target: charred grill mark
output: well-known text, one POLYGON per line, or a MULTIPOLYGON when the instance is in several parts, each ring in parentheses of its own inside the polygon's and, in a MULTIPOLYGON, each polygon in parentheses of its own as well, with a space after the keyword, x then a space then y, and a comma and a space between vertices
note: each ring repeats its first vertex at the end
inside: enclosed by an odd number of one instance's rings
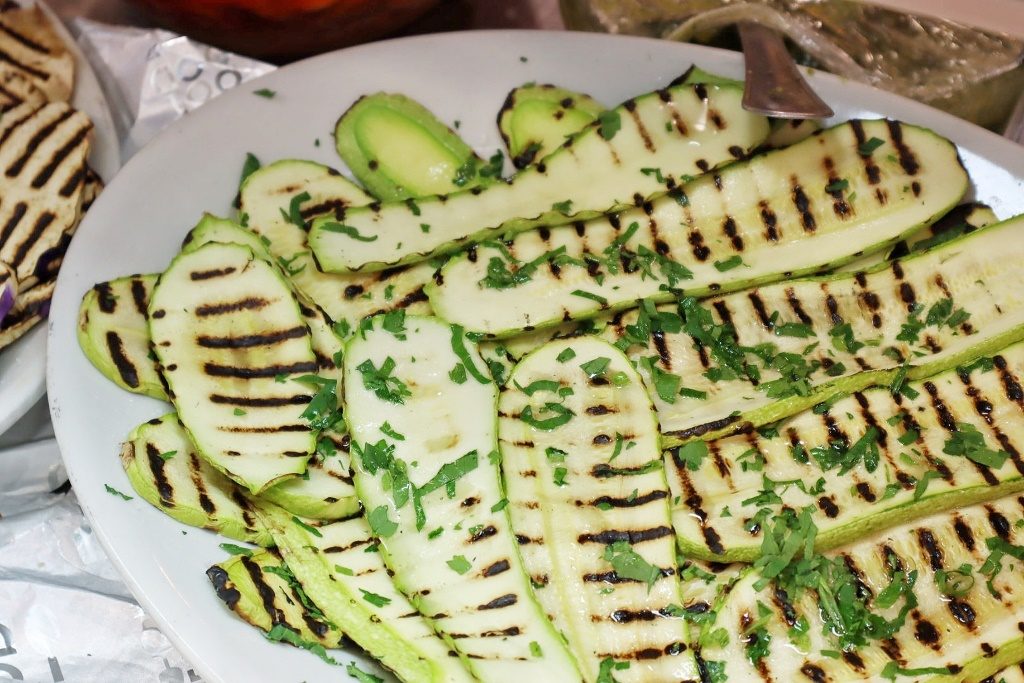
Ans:
POLYGON ((913 153, 903 140, 901 124, 897 121, 893 120, 886 120, 887 125, 892 143, 896 148, 899 162, 905 173, 909 175, 916 175, 920 168, 919 164, 913 153))
POLYGON ((911 311, 916 301, 916 296, 913 288, 911 284, 907 282, 901 282, 899 289, 900 298, 907 306, 908 311, 911 311))
POLYGON ((1020 458, 1020 453, 1007 436, 994 421, 992 414, 994 406, 972 383, 969 375, 961 372, 957 376, 965 386, 966 393, 971 399, 976 412, 993 432, 1002 449, 1009 454, 1010 458, 1018 472, 1024 474, 1024 461, 1020 458))
POLYGON ((987 516, 990 525, 1000 539, 1009 540, 1011 529, 1011 524, 1004 515, 994 509, 990 506, 986 506, 987 516))
MULTIPOLYGON (((614 571, 607 571, 609 572, 591 573, 582 574, 582 579, 588 583, 606 583, 610 584, 633 583, 643 583, 639 580, 620 576, 614 571)), ((662 568, 660 571, 662 576, 671 575, 675 570, 662 568)))
POLYGON ((843 651, 843 659, 854 668, 863 671, 865 668, 865 664, 862 658, 854 651, 843 651))
POLYGON ((831 496, 821 496, 817 502, 819 507, 826 516, 833 519, 838 516, 840 510, 831 496))
POLYGON ((303 325, 292 328, 263 334, 258 334, 233 337, 214 337, 201 335, 196 338, 196 342, 200 347, 216 349, 237 349, 276 345, 286 341, 304 337, 308 331, 303 325))
POLYGON ((232 377, 244 379, 267 378, 275 377, 282 374, 287 375, 298 373, 312 373, 316 372, 317 367, 315 362, 299 362, 288 365, 276 365, 259 368, 235 367, 206 362, 203 367, 204 372, 210 376, 219 377, 232 377))
POLYGON ((1024 408, 1024 390, 1018 380, 1008 368, 1008 365, 1004 357, 1000 355, 993 356, 993 363, 998 372, 1005 396, 1019 406, 1024 408))
POLYGON ((230 266, 225 268, 207 270, 203 271, 194 271, 189 274, 192 281, 199 281, 212 279, 229 275, 236 272, 236 268, 230 266))
POLYGON ((214 588, 218 598, 222 600, 229 609, 234 610, 238 602, 241 598, 241 594, 230 582, 229 576, 225 570, 216 565, 209 568, 206 573, 214 588))
MULTIPOLYGON (((859 155, 864 165, 866 176, 869 184, 874 185, 880 183, 880 171, 878 166, 874 163, 872 155, 859 155)), ((850 125, 855 135, 858 148, 866 142, 866 137, 862 121, 856 119, 850 121, 850 125)), ((885 204, 884 197, 879 197, 880 204, 885 204)))
POLYGON ((344 299, 350 300, 360 295, 365 291, 365 287, 361 285, 357 284, 353 284, 345 287, 343 293, 344 299))
POLYGON ((671 527, 662 526, 638 530, 618 530, 610 529, 595 533, 586 533, 579 535, 577 541, 582 544, 587 543, 597 543, 603 545, 609 545, 616 542, 625 541, 633 545, 670 536, 674 533, 671 527))
POLYGON ((277 606, 275 600, 275 590, 263 579, 263 573, 258 564, 248 557, 243 556, 241 561, 256 588, 262 602, 264 609, 271 617, 272 624, 280 624, 290 626, 287 621, 283 613, 277 606))
POLYGON ((825 683, 829 680, 826 675, 823 669, 817 665, 810 662, 807 662, 800 667, 800 672, 814 683, 825 683))
POLYGON ((786 624, 791 627, 797 623, 798 616, 792 604, 786 591, 779 587, 774 582, 772 585, 772 600, 781 614, 786 624))
POLYGON ((932 570, 939 570, 943 568, 943 552, 936 542, 934 535, 929 529, 924 528, 917 531, 918 544, 924 552, 930 563, 932 570))
POLYGON ((770 330, 773 328, 773 324, 769 315, 761 298, 757 289, 748 294, 748 298, 750 301, 761 324, 765 329, 770 330))
POLYGON ((796 296, 794 288, 791 287, 786 289, 787 302, 794 313, 802 324, 808 325, 812 324, 812 320, 803 309, 800 301, 796 296))
MULTIPOLYGON (((304 432, 309 431, 309 425, 293 424, 288 425, 256 426, 223 426, 219 427, 220 430, 232 433, 253 433, 266 434, 273 433, 304 432)), ((289 453, 284 454, 289 456, 289 453)))
POLYGON ((469 536, 469 542, 474 543, 493 536, 497 534, 497 530, 493 525, 489 525, 484 528, 476 531, 469 536))
POLYGON ((826 191, 833 199, 833 209, 835 214, 841 218, 850 213, 850 207, 845 200, 843 189, 827 190, 828 187, 840 182, 840 178, 835 175, 835 165, 831 157, 826 156, 823 160, 823 165, 825 169, 828 182, 826 187, 826 191))
MULTIPOLYGON (((18 202, 13 208, 11 214, 0 233, 0 245, 6 244, 15 229, 27 213, 28 205, 24 202, 18 202)), ((106 287, 109 291, 109 286, 106 287)))
POLYGON ((126 385, 132 388, 137 388, 140 384, 138 372, 135 366, 127 356, 125 352, 122 339, 117 332, 110 330, 105 335, 108 353, 117 370, 119 375, 126 385))
POLYGON ((735 220, 731 216, 727 216, 723 223, 723 231, 730 239, 733 247, 736 251, 741 252, 744 250, 744 243, 742 238, 738 233, 735 220))
MULTIPOLYGON (((60 113, 56 118, 40 128, 26 143, 24 150, 20 156, 12 162, 5 172, 8 177, 13 178, 20 174, 31 157, 38 151, 45 140, 52 135, 60 125, 74 115, 75 111, 69 108, 60 113)), ((12 61, 5 58, 5 53, 0 50, 0 61, 12 61)))
MULTIPOLYGON (((11 27, 0 22, 0 31, 6 34, 11 38, 23 46, 31 51, 41 53, 45 55, 51 55, 53 52, 44 45, 17 31, 11 27)), ((0 8, 0 13, 4 9, 0 8)))
MULTIPOLYGON (((720 447, 714 440, 707 444, 709 448, 709 453, 719 475, 731 485, 731 472, 729 464, 722 456, 720 447)), ((759 456, 764 457, 760 449, 754 432, 747 433, 747 440, 750 447, 757 452, 759 456)))
POLYGON ((976 545, 973 533, 971 529, 958 514, 954 521, 954 530, 961 544, 969 551, 973 551, 976 545))
POLYGON ((513 605, 517 603, 517 596, 514 594, 506 594, 491 601, 478 606, 476 609, 482 611, 505 608, 513 605))
POLYGON ((701 262, 706 261, 710 254, 710 249, 704 245, 704 240, 700 230, 692 230, 688 236, 688 241, 691 246, 691 250, 695 258, 701 262))
POLYGON ((208 399, 213 403, 227 405, 259 408, 268 407, 278 407, 292 405, 303 405, 308 404, 311 400, 311 396, 307 395, 300 395, 276 397, 258 397, 230 396, 219 394, 211 394, 208 399))
POLYGON ((732 317, 725 300, 720 299, 712 303, 712 306, 717 313, 724 324, 731 325, 732 323, 732 317))
POLYGON ((857 596, 863 600, 869 599, 873 596, 873 592, 865 581, 864 575, 851 556, 843 554, 842 558, 845 565, 853 577, 857 596))
POLYGON ((629 508, 642 506, 655 501, 665 499, 669 497, 669 493, 665 490, 655 490, 641 495, 625 497, 616 497, 605 495, 599 497, 589 502, 577 501, 577 505, 581 506, 585 505, 595 507, 629 508))
POLYGON ((758 205, 761 219, 765 229, 765 236, 768 241, 777 242, 779 237, 777 229, 777 216, 771 209, 766 200, 761 200, 758 205))
POLYGON ((508 560, 503 559, 492 564, 483 570, 482 575, 485 577, 491 577, 502 573, 510 569, 510 564, 508 560))
MULTIPOLYGON (((74 171, 67 179, 63 185, 59 189, 59 194, 63 197, 70 197, 83 181, 85 177, 85 172, 84 168, 79 168, 74 171)), ((89 208, 85 203, 84 197, 82 210, 89 208)))
POLYGON ((939 632, 932 623, 925 619, 915 610, 914 617, 916 622, 914 632, 915 639, 934 650, 938 651, 941 647, 939 632))
POLYGON ((209 304, 198 306, 195 310, 195 314, 200 317, 204 317, 232 313, 244 310, 259 310, 267 306, 271 303, 266 299, 258 297, 247 297, 238 301, 213 304, 209 304))
POLYGON ((948 286, 945 282, 943 277, 940 273, 935 275, 934 282, 940 289, 947 298, 953 298, 952 294, 948 286))
POLYGON ((132 279, 130 285, 130 289, 136 310, 141 316, 146 317, 148 314, 148 294, 145 283, 141 280, 137 279, 132 279))
MULTIPOLYGON (((217 509, 207 493, 205 484, 198 455, 194 453, 189 453, 189 469, 190 477, 196 490, 200 506, 208 515, 212 515, 217 509)), ((251 526, 250 521, 245 522, 251 526)))
POLYGON ((976 628, 975 623, 976 618, 976 614, 972 606, 967 602, 961 599, 954 599, 947 602, 947 607, 956 621, 973 632, 976 628))
POLYGON ((684 429, 670 432, 671 435, 684 439, 688 439, 701 436, 709 432, 719 430, 739 421, 742 418, 738 415, 730 415, 723 418, 684 429))
POLYGON ((672 358, 667 345, 664 331, 659 329, 651 332, 651 337, 655 348, 662 363, 667 370, 672 370, 672 358))
POLYGON ((160 452, 152 443, 146 443, 145 449, 146 451, 147 462, 162 503, 166 507, 174 507, 174 489, 167 477, 165 470, 166 461, 161 457, 160 452))
MULTIPOLYGON (((937 388, 934 383, 930 381, 926 381, 922 385, 930 397, 933 408, 938 416, 940 425, 952 434, 957 431, 956 420, 945 404, 939 396, 937 388)), ((989 485, 995 485, 998 481, 997 477, 993 474, 990 468, 972 460, 968 460, 989 485)))
POLYGON ((816 230, 816 222, 813 214, 810 209, 810 201, 799 182, 798 178, 795 175, 790 177, 791 185, 791 200, 801 216, 801 224, 805 232, 812 233, 816 230))
POLYGON ((85 142, 86 137, 91 129, 91 124, 87 124, 81 128, 63 145, 55 152, 31 182, 31 186, 36 189, 40 189, 47 183, 59 166, 74 150, 85 142))
POLYGON ((396 308, 407 308, 415 303, 426 301, 429 300, 422 285, 420 287, 406 295, 397 303, 396 308))
POLYGON ((34 246, 50 224, 55 220, 56 215, 48 211, 40 214, 27 237, 19 244, 11 260, 11 265, 20 265, 24 260, 30 249, 34 246))
POLYGON ((866 482, 859 482, 854 486, 857 492, 866 502, 873 503, 877 497, 866 482))
POLYGON ((655 146, 649 132, 644 125, 640 115, 636 112, 635 105, 631 108, 627 106, 627 110, 634 121, 637 129, 637 133, 641 136, 645 148, 652 153, 655 152, 655 146))

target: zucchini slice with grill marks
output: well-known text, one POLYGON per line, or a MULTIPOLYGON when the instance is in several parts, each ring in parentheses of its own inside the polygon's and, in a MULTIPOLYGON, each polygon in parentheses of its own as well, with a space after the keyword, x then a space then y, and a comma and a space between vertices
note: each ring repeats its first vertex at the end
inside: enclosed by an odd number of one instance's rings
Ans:
MULTIPOLYGON (((428 313, 429 309, 423 289, 435 269, 427 263, 369 274, 328 274, 319 270, 306 244, 305 222, 318 215, 336 213, 348 206, 361 206, 374 201, 348 180, 329 167, 309 161, 283 160, 265 166, 251 174, 243 184, 240 193, 241 211, 246 215, 249 228, 269 241, 268 247, 295 286, 343 326, 355 327, 363 317, 399 308, 407 309, 411 313, 428 313)), ((423 229, 417 224, 414 228, 418 234, 423 229)))
POLYGON ((270 632, 276 625, 284 625, 306 642, 317 643, 330 650, 341 647, 343 634, 339 629, 332 626, 305 594, 279 555, 273 551, 258 551, 234 556, 209 568, 206 573, 218 596, 228 608, 244 621, 265 632, 270 632))
POLYGON ((175 258, 154 289, 149 310, 149 330, 172 403, 201 455, 217 468, 255 493, 303 471, 316 442, 316 434, 300 414, 299 407, 309 403, 315 392, 308 384, 288 380, 318 371, 307 328, 291 290, 276 269, 242 245, 210 243, 175 258))
POLYGON ((85 294, 80 308, 77 333, 79 345, 89 360, 105 377, 126 390, 165 400, 166 395, 151 352, 147 318, 149 299, 158 276, 154 274, 128 276, 97 284, 85 294))
POLYGON ((421 104, 401 94, 379 92, 359 98, 338 120, 334 133, 337 152, 356 177, 379 201, 396 201, 428 195, 445 193, 460 188, 467 189, 499 180, 501 175, 479 175, 475 170, 484 163, 459 136, 421 104))
POLYGON ((253 507, 237 485, 215 469, 198 454, 175 412, 146 422, 134 429, 122 445, 120 459, 131 484, 140 497, 178 521, 191 526, 211 529, 227 537, 267 546, 273 543, 268 531, 257 518, 253 507))
POLYGON ((865 272, 802 279, 724 295, 700 302, 690 299, 677 306, 642 305, 640 309, 615 317, 603 333, 641 363, 667 443, 674 444, 699 436, 720 436, 767 424, 822 402, 873 385, 888 384, 904 371, 909 379, 922 378, 967 362, 1024 338, 1024 307, 1016 304, 1017 292, 1024 291, 1024 274, 1012 265, 1024 258, 1024 246, 1019 236, 1024 227, 1024 216, 1001 223, 865 272))
POLYGON ((614 206, 626 206, 678 184, 684 176, 698 174, 741 157, 767 137, 767 119, 741 110, 739 88, 696 85, 665 89, 633 99, 605 114, 542 162, 506 182, 446 195, 346 210, 314 221, 307 240, 323 270, 331 272, 373 271, 449 253, 470 242, 547 225, 563 224, 594 216, 614 206))
POLYGON ((395 586, 388 573, 366 520, 361 516, 317 527, 302 525, 278 507, 262 504, 259 514, 272 531, 279 549, 308 596, 344 633, 406 683, 465 683, 476 680, 455 653, 450 641, 436 634, 430 624, 395 586))
POLYGON ((351 433, 355 484, 372 529, 380 537, 381 551, 398 587, 469 662, 470 670, 483 681, 514 681, 526 676, 538 681, 577 681, 582 680, 571 654, 538 605, 522 565, 504 501, 499 470, 494 412, 498 393, 477 350, 460 329, 435 318, 408 317, 399 328, 378 315, 348 342, 345 355, 345 416, 351 433))
MULTIPOLYGON (((1024 659, 1024 643, 1020 635, 1020 596, 1024 594, 1024 571, 1018 558, 1024 550, 1024 534, 1016 523, 1024 514, 1021 497, 1012 496, 984 505, 975 505, 936 515, 862 539, 826 554, 831 579, 819 590, 816 586, 796 596, 772 583, 758 590, 759 575, 753 571, 737 583, 720 602, 714 627, 729 633, 728 644, 705 645, 700 654, 730 681, 814 681, 885 680, 942 682, 995 680, 985 677, 1024 659), (842 654, 833 634, 855 634, 858 603, 899 627, 899 613, 906 612, 902 625, 889 639, 868 639, 862 647, 849 646, 842 654), (849 619, 843 626, 824 617, 831 609, 849 619), (802 637, 792 638, 793 626, 801 621, 802 637), (912 573, 915 578, 909 591, 905 588, 912 573)), ((794 561, 806 557, 800 551, 794 561)))
POLYGON ((289 479, 262 491, 260 497, 300 516, 318 520, 335 520, 351 516, 359 511, 359 502, 355 492, 351 471, 351 463, 347 439, 336 431, 331 429, 321 432, 318 442, 317 453, 309 462, 307 470, 302 476, 289 479))
POLYGON ((1024 418, 1022 382, 1024 378, 1024 344, 1019 343, 972 367, 947 371, 931 378, 903 384, 897 397, 886 388, 869 389, 835 401, 824 410, 806 411, 766 429, 705 442, 692 442, 665 453, 674 505, 673 520, 680 548, 686 555, 713 560, 753 560, 760 555, 764 517, 783 496, 790 508, 814 507, 818 549, 832 548, 880 529, 930 514, 1024 490, 1024 418))
POLYGON ((603 340, 587 337, 552 342, 531 353, 516 366, 499 401, 499 441, 512 525, 518 535, 523 562, 535 586, 540 603, 566 638, 588 681, 597 681, 610 661, 629 665, 613 673, 617 681, 699 681, 695 660, 687 645, 686 625, 679 611, 680 593, 668 489, 661 457, 656 417, 637 372, 622 353, 603 340))
POLYGON ((575 92, 549 84, 526 84, 510 91, 498 115, 498 128, 514 166, 520 170, 547 156, 565 143, 567 139, 595 120, 606 108, 588 95, 575 92))
POLYGON ((637 299, 676 300, 679 289, 692 297, 741 288, 835 267, 863 252, 879 251, 946 212, 964 194, 968 180, 951 143, 929 131, 894 121, 854 121, 833 127, 788 148, 768 152, 701 177, 653 201, 576 226, 563 226, 520 234, 502 244, 482 245, 450 260, 426 290, 436 313, 471 330, 496 337, 509 336, 524 328, 552 326, 568 320, 636 306, 637 299), (860 153, 861 141, 867 137, 886 140, 867 157, 860 153))

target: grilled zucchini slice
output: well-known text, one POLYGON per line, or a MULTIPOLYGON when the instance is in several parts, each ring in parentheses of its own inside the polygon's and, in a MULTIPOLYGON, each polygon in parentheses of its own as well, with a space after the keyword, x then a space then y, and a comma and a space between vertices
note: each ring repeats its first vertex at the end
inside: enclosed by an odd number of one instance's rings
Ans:
POLYGON ((345 328, 354 328, 363 317, 400 308, 416 313, 430 313, 423 288, 435 269, 427 263, 370 274, 326 274, 319 269, 306 245, 306 231, 299 221, 307 221, 318 215, 336 213, 348 206, 361 206, 373 200, 348 180, 329 167, 309 161, 282 160, 263 167, 251 174, 242 185, 240 196, 241 210, 251 230, 269 241, 268 248, 296 287, 345 328), (299 217, 291 215, 293 202, 299 217))
POLYGON ((407 683, 465 683, 476 680, 455 653, 450 642, 435 634, 430 624, 395 586, 388 573, 366 520, 361 516, 317 527, 311 527, 274 506, 261 504, 259 514, 271 530, 282 554, 308 596, 347 636, 407 683))
POLYGON ((147 321, 147 312, 150 297, 158 276, 154 274, 129 276, 99 283, 86 292, 80 307, 77 333, 79 345, 89 360, 105 377, 124 389, 163 400, 167 399, 151 350, 147 321))
POLYGON ((547 156, 565 143, 571 137, 596 119, 606 108, 589 96, 548 84, 537 85, 531 83, 516 88, 510 91, 498 115, 498 128, 514 166, 521 170, 547 156))
POLYGON ((376 199, 389 202, 449 192, 489 184, 500 178, 500 173, 481 176, 476 170, 484 163, 459 136, 421 104, 401 94, 379 92, 359 98, 338 120, 334 133, 337 153, 356 177, 376 199))
POLYGON ((615 317, 604 333, 642 365, 668 445, 698 437, 711 438, 771 423, 821 402, 873 385, 887 384, 904 371, 909 379, 925 377, 993 352, 1024 337, 1024 307, 1010 304, 1024 285, 1024 274, 1011 265, 1024 257, 1024 246, 1018 236, 1024 227, 1022 216, 863 273, 834 275, 786 282, 716 297, 700 303, 688 299, 679 306, 654 307, 646 302, 640 310, 615 317))
POLYGON ((201 455, 217 468, 255 494, 304 470, 315 445, 316 434, 301 416, 303 406, 311 401, 315 391, 306 383, 287 381, 318 370, 307 329, 291 290, 274 267, 254 255, 250 249, 241 245, 210 243, 175 258, 154 289, 149 310, 150 335, 168 388, 168 395, 201 455))
POLYGON ((704 645, 701 654, 727 681, 885 680, 942 682, 995 680, 986 677, 1024 658, 1024 643, 1020 636, 1020 598, 1024 591, 1024 573, 1019 561, 1006 552, 999 562, 991 558, 1004 547, 1020 553, 1024 537, 1017 523, 1024 513, 1021 499, 1016 496, 932 516, 865 538, 826 554, 829 560, 839 565, 830 584, 792 596, 769 585, 757 590, 758 573, 752 572, 737 583, 720 602, 714 627, 730 634, 727 645, 704 645), (905 621, 890 639, 867 639, 867 644, 840 653, 832 633, 836 622, 826 622, 821 616, 828 606, 864 602, 871 612, 892 621, 905 609, 905 621), (892 603, 894 578, 902 584, 913 573, 911 609, 907 610, 906 590, 892 603), (794 625, 801 620, 804 637, 791 640, 794 625), (835 596, 847 590, 846 600, 835 596))
POLYGON ((396 585, 469 662, 471 672, 482 680, 512 680, 526 675, 540 681, 579 681, 581 677, 564 643, 540 610, 521 562, 505 506, 497 460, 494 414, 497 392, 474 345, 460 329, 435 318, 407 317, 401 325, 377 315, 347 343, 345 358, 345 415, 351 436, 355 485, 396 585))
POLYGON ((601 339, 586 337, 550 342, 527 356, 516 366, 499 401, 499 439, 511 521, 518 536, 524 564, 537 590, 538 600, 566 638, 588 681, 599 680, 603 661, 628 662, 628 668, 614 672, 618 682, 699 680, 696 662, 687 646, 686 626, 679 611, 680 587, 675 567, 675 542, 671 524, 670 497, 660 454, 657 420, 639 375, 622 353, 601 339))
POLYGON ((251 504, 239 487, 200 457, 174 412, 143 423, 134 429, 122 445, 120 459, 130 482, 140 497, 178 521, 191 526, 211 529, 227 537, 266 546, 274 544, 269 532, 257 518, 251 504))
POLYGON ((375 271, 455 251, 469 242, 542 226, 562 224, 591 217, 614 206, 623 206, 678 184, 685 175, 700 173, 743 156, 767 136, 766 119, 741 110, 739 88, 696 85, 672 88, 639 97, 605 114, 574 138, 571 146, 561 148, 535 167, 522 171, 510 181, 443 196, 352 209, 314 221, 307 240, 323 270, 333 272, 375 271))
POLYGON ((1024 448, 1024 413, 1020 408, 1024 370, 1024 344, 1019 343, 970 368, 956 368, 927 379, 904 383, 895 397, 887 387, 866 390, 780 422, 771 429, 681 446, 665 454, 674 499, 674 525, 681 550, 689 556, 719 561, 752 561, 761 554, 763 517, 784 492, 786 504, 795 509, 812 505, 817 529, 816 548, 829 549, 882 529, 939 511, 952 509, 1024 490, 1024 463, 1019 454, 1024 448))
POLYGON ((833 267, 866 252, 879 251, 947 211, 964 194, 968 180, 951 142, 929 131, 891 120, 843 123, 788 148, 769 152, 697 179, 649 203, 583 223, 521 234, 502 244, 482 245, 450 260, 426 290, 436 313, 471 330, 495 337, 509 336, 524 328, 538 328, 634 306, 638 299, 675 300, 680 289, 691 297, 738 289, 833 267), (861 155, 863 139, 886 140, 868 156, 861 155))
POLYGON ((351 461, 346 438, 334 430, 327 430, 319 436, 317 453, 309 462, 307 471, 302 476, 289 479, 262 491, 260 497, 281 507, 290 512, 307 518, 319 520, 338 520, 359 513, 359 502, 355 492, 351 471, 351 461))
POLYGON ((294 632, 304 641, 318 644, 327 649, 337 649, 342 646, 342 632, 330 623, 308 597, 279 555, 273 551, 257 551, 236 555, 209 568, 206 573, 218 596, 228 608, 244 621, 265 632, 270 632, 276 625, 282 625, 294 632))

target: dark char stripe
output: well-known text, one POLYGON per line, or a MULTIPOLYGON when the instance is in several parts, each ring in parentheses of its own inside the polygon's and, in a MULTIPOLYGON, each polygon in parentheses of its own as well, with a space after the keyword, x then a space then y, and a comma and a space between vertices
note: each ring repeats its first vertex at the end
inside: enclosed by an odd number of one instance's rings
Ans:
POLYGON ((282 374, 286 375, 297 373, 316 373, 317 366, 315 362, 300 362, 289 365, 276 365, 259 368, 252 368, 228 366, 208 362, 204 364, 203 368, 207 375, 218 377, 231 377, 247 379, 275 377, 282 374))
POLYGON ((249 297, 233 302, 214 304, 202 305, 196 308, 195 312, 197 316, 203 317, 237 312, 243 310, 259 310, 267 306, 270 302, 265 299, 257 297, 249 297))
POLYGON ((198 345, 205 348, 230 349, 249 348, 274 345, 288 340, 302 338, 307 334, 307 329, 303 326, 297 326, 292 328, 263 334, 247 335, 235 337, 214 337, 202 335, 196 339, 198 345))

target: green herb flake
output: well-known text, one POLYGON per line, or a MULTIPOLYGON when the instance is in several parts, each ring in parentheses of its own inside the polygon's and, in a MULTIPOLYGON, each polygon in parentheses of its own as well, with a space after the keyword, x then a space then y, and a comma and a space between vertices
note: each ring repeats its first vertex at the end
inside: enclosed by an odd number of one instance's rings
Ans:
POLYGON ((230 543, 222 543, 218 546, 226 552, 232 555, 250 557, 253 553, 252 549, 230 543))
POLYGON ((726 259, 713 262, 714 267, 720 272, 725 272, 744 264, 741 255, 736 254, 726 259))
POLYGON ((594 301, 603 307, 608 307, 608 299, 597 294, 578 289, 571 291, 570 295, 594 301))
POLYGON ((266 99, 273 99, 277 95, 276 91, 266 88, 262 88, 253 92, 253 94, 266 99))
POLYGON ((377 676, 361 670, 354 662, 349 662, 346 667, 346 673, 352 678, 358 681, 358 683, 383 683, 383 679, 377 676))
POLYGON ((388 605, 392 602, 390 598, 373 593, 360 588, 360 591, 364 600, 369 603, 377 607, 384 607, 388 605))
POLYGON ((543 656, 543 652, 540 644, 535 641, 531 641, 529 644, 529 649, 531 656, 535 658, 539 658, 543 656))
POLYGON ((693 472, 698 471, 709 454, 709 450, 705 441, 692 441, 678 448, 674 455, 677 461, 687 469, 693 472))
POLYGON ((386 505, 382 505, 367 513, 367 520, 372 532, 377 536, 383 538, 387 538, 393 535, 398 529, 398 524, 389 518, 389 510, 386 505))
POLYGON ((597 357, 589 361, 585 362, 579 365, 590 380, 604 376, 610 364, 611 359, 607 357, 597 357))
POLYGON ((403 441, 407 438, 404 435, 399 433, 392 428, 389 422, 385 421, 381 427, 380 426, 380 431, 384 434, 398 441, 403 441))
POLYGON ((248 413, 246 411, 240 408, 235 408, 232 413, 236 416, 244 416, 248 413))
POLYGON ((472 567, 472 565, 468 559, 463 555, 457 555, 446 562, 447 566, 458 574, 463 575, 467 573, 472 567))
POLYGON ((867 157, 884 144, 884 141, 876 137, 872 137, 858 145, 858 153, 862 156, 867 157))
POLYGON ((169 451, 158 453, 158 457, 159 457, 164 461, 168 460, 175 456, 179 452, 176 450, 169 451))
POLYGON ((604 554, 604 559, 609 562, 618 577, 640 581, 647 584, 649 592, 653 585, 662 576, 659 568, 647 562, 642 556, 638 554, 627 541, 617 541, 606 546, 604 554))
POLYGON ((597 119, 600 135, 606 140, 611 140, 621 128, 621 120, 619 112, 615 110, 606 110, 598 115, 597 119))
POLYGON ((833 180, 825 187, 825 191, 831 193, 840 193, 849 188, 849 182, 846 178, 833 180))
POLYGON ((320 229, 329 232, 339 233, 361 242, 372 242, 378 239, 378 235, 371 235, 369 236, 361 234, 357 228, 340 223, 336 221, 329 221, 321 224, 320 229))
POLYGON ((133 500, 134 497, 127 495, 116 489, 107 484, 104 485, 106 491, 110 494, 121 498, 122 500, 127 501, 133 500))
POLYGON ((572 211, 571 206, 572 208, 573 200, 565 200, 565 201, 553 203, 551 209, 565 215, 571 215, 572 211))
POLYGON ((560 363, 564 363, 576 357, 576 353, 571 347, 567 347, 560 352, 556 357, 556 361, 560 363))
POLYGON ((389 356, 383 362, 379 369, 368 359, 355 367, 361 374, 364 388, 371 391, 381 400, 396 404, 404 404, 404 399, 412 395, 406 384, 392 375, 396 365, 395 361, 389 356))
POLYGON ((490 508, 491 513, 496 513, 502 511, 508 506, 509 502, 507 498, 502 498, 490 508))
POLYGON ((261 168, 261 162, 255 155, 250 152, 247 152, 242 168, 239 181, 239 189, 243 185, 248 177, 261 168))
POLYGON ((339 665, 337 661, 328 655, 323 645, 303 639, 300 635, 282 623, 277 623, 264 635, 268 640, 276 642, 286 642, 292 645, 306 650, 314 654, 327 663, 334 665, 339 665))

